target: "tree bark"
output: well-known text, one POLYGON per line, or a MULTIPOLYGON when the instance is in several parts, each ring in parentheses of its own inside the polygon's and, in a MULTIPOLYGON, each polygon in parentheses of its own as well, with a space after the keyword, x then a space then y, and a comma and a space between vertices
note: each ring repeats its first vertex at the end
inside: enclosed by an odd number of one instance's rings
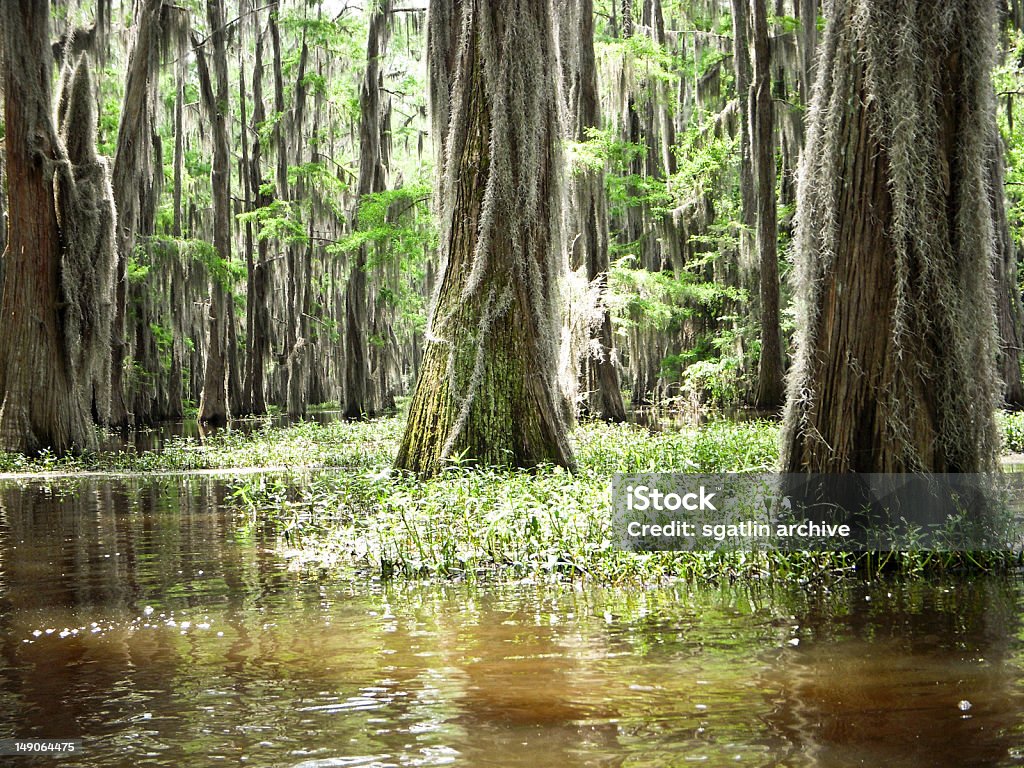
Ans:
POLYGON ((50 14, 49 3, 0 3, 0 33, 3 46, 3 83, 10 227, 0 308, 0 450, 25 453, 47 447, 59 452, 96 449, 97 441, 87 401, 76 388, 76 382, 64 341, 64 329, 61 317, 61 247, 54 193, 55 168, 69 163, 52 122, 51 84, 53 63, 50 41, 50 14))
POLYGON ((755 405, 764 408, 776 408, 782 404, 784 392, 783 375, 783 355, 780 324, 780 293, 778 272, 774 109, 771 94, 771 68, 767 18, 764 0, 751 0, 753 79, 749 96, 750 104, 749 112, 751 148, 754 159, 754 177, 757 193, 756 204, 761 340, 755 405))
MULTIPOLYGON (((585 267, 588 281, 596 288, 601 304, 599 322, 592 332, 593 349, 586 353, 581 384, 586 395, 584 406, 588 412, 601 419, 616 422, 626 421, 626 416, 616 364, 610 312, 604 298, 607 288, 607 274, 610 267, 608 244, 608 219, 604 169, 578 168, 572 180, 572 210, 575 229, 570 239, 576 244, 571 255, 573 269, 585 267)), ((564 76, 570 111, 572 137, 580 143, 588 139, 588 129, 602 127, 600 96, 598 89, 592 0, 563 0, 558 5, 564 76)))
POLYGON ((6 209, 7 186, 6 181, 6 163, 4 154, 0 152, 0 294, 2 290, 4 275, 4 253, 6 249, 6 245, 8 233, 8 219, 6 209))
MULTIPOLYGON (((275 177, 277 198, 283 201, 289 201, 290 195, 287 172, 288 162, 287 142, 284 127, 284 118, 285 106, 281 43, 278 19, 280 12, 280 0, 272 0, 269 4, 268 27, 271 40, 274 110, 277 118, 273 128, 273 142, 275 161, 275 177)), ((280 374, 277 378, 278 385, 274 400, 287 409, 289 388, 288 374, 288 364, 289 354, 294 344, 294 335, 291 331, 292 326, 286 317, 282 351, 277 355, 279 364, 280 374)), ((290 273, 289 266, 286 261, 285 270, 290 273)), ((282 250, 288 246, 281 245, 282 250)), ((287 307, 287 299, 283 302, 287 307)))
POLYGON ((739 273, 741 284, 750 294, 752 314, 757 318, 760 314, 760 305, 758 269, 755 261, 757 220, 757 194, 754 178, 754 167, 751 140, 752 123, 750 114, 751 102, 750 98, 752 77, 749 30, 750 0, 732 0, 733 48, 733 58, 737 92, 737 104, 739 115, 739 171, 741 211, 738 243, 739 273))
POLYGON ((994 4, 989 0, 948 0, 940 14, 929 4, 888 0, 835 0, 823 45, 801 172, 796 250, 797 352, 789 382, 787 410, 781 437, 781 467, 787 472, 980 472, 994 469, 999 442, 993 417, 1000 387, 995 365, 995 297, 992 276, 992 215, 988 191, 988 157, 993 117, 990 72, 994 56, 994 4))
MULTIPOLYGON (((360 167, 357 191, 356 210, 352 217, 354 228, 358 228, 358 208, 366 195, 387 190, 387 147, 390 109, 383 103, 381 61, 386 54, 390 33, 391 0, 380 0, 371 16, 367 47, 367 65, 360 93, 360 167)), ((369 245, 364 243, 359 249, 349 277, 345 301, 345 337, 346 359, 344 415, 348 418, 374 417, 384 405, 374 394, 388 385, 377 387, 371 378, 370 352, 368 335, 369 319, 367 268, 369 245)), ((380 374, 386 376, 386 370, 380 374)))
MULTIPOLYGON (((250 409, 254 415, 266 414, 265 365, 270 352, 268 250, 268 244, 265 238, 260 238, 257 244, 257 257, 249 275, 248 299, 253 309, 249 345, 246 389, 251 395, 250 409)), ((263 36, 257 32, 253 73, 253 106, 249 179, 251 196, 257 209, 271 204, 271 196, 265 191, 262 164, 262 147, 256 127, 262 124, 266 118, 263 96, 263 36)))
POLYGON ((124 376, 127 353, 127 324, 128 286, 127 267, 138 237, 152 234, 154 205, 151 199, 155 170, 153 159, 153 112, 156 108, 159 55, 158 30, 164 0, 143 0, 136 21, 136 35, 128 65, 123 105, 118 129, 117 146, 113 167, 113 191, 118 217, 118 255, 116 291, 111 345, 112 351, 111 374, 111 405, 108 425, 115 427, 128 427, 133 419, 129 411, 124 376))
POLYGON ((174 117, 173 201, 172 235, 176 238, 182 238, 183 203, 184 140, 185 62, 179 62, 176 68, 176 83, 174 117))
MULTIPOLYGON (((308 405, 309 383, 308 368, 311 355, 308 325, 309 309, 308 305, 310 260, 307 256, 307 250, 298 243, 289 243, 287 255, 288 278, 287 287, 287 321, 285 337, 287 386, 286 393, 287 414, 294 418, 304 418, 308 405)), ((305 117, 306 86, 305 79, 309 53, 308 46, 303 36, 296 79, 295 100, 291 123, 293 136, 301 136, 305 117)), ((292 192, 294 200, 302 200, 305 196, 304 182, 300 176, 292 192)), ((295 163, 298 167, 304 162, 301 142, 296 142, 295 163)), ((287 142, 281 149, 287 154, 287 142)))
MULTIPOLYGON (((214 248, 219 259, 226 263, 230 260, 230 150, 227 130, 228 84, 223 5, 221 0, 207 0, 207 18, 213 50, 213 71, 216 82, 215 92, 202 43, 195 35, 193 41, 200 81, 200 94, 208 117, 212 124, 213 159, 211 180, 214 215, 214 248)), ((198 413, 199 422, 214 425, 224 425, 228 419, 226 346, 227 342, 227 289, 222 278, 214 274, 210 281, 211 296, 209 312, 208 339, 203 388, 198 413)))
POLYGON ((1003 387, 1002 399, 1005 406, 1016 409, 1024 406, 1024 384, 1021 373, 1022 350, 1024 350, 1024 319, 1018 282, 1018 254, 1008 222, 1005 195, 1004 152, 1003 141, 997 127, 992 127, 993 140, 989 158, 989 192, 992 206, 995 238, 994 278, 997 294, 999 345, 999 366, 1003 387))
MULTIPOLYGON (((427 476, 442 471, 453 459, 491 465, 531 466, 545 462, 574 467, 556 381, 560 327, 560 282, 565 267, 561 241, 560 112, 556 96, 558 72, 549 0, 512 0, 501 4, 484 0, 437 0, 430 9, 457 25, 449 39, 459 40, 444 175, 441 245, 443 267, 438 294, 428 326, 427 347, 396 465, 427 476)), ((443 61, 448 51, 431 50, 431 55, 443 61)))
POLYGON ((800 95, 802 104, 809 104, 812 96, 811 92, 815 77, 815 58, 818 40, 818 8, 819 0, 795 0, 795 7, 800 23, 800 33, 798 39, 801 62, 800 85, 800 95))

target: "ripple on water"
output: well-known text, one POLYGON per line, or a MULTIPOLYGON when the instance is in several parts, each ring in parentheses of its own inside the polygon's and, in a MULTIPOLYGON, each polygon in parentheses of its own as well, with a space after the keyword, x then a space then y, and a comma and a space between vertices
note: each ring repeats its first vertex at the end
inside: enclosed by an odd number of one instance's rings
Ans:
POLYGON ((648 768, 692 763, 808 766, 961 764, 1014 765, 1024 724, 1023 588, 1014 579, 980 578, 971 583, 834 586, 831 595, 760 588, 665 589, 635 592, 523 583, 474 589, 464 585, 351 583, 292 572, 272 544, 239 537, 229 487, 219 480, 162 478, 158 481, 75 481, 56 491, 31 484, 0 486, 0 734, 85 738, 86 752, 78 762, 61 760, 64 768, 195 766, 201 760, 268 767, 498 765, 504 768, 568 768, 591 765, 648 768))

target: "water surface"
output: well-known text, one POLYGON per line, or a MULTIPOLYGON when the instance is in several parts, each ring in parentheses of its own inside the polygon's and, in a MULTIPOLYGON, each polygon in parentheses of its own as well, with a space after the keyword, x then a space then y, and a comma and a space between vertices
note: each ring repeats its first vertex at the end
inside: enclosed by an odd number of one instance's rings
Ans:
POLYGON ((487 587, 347 581, 292 569, 273 541, 246 527, 233 511, 228 486, 216 478, 157 478, 0 484, 0 737, 82 738, 85 752, 75 758, 7 758, 10 765, 115 766, 487 766, 516 767, 732 765, 839 766, 979 766, 1024 764, 1024 587, 1018 578, 995 577, 940 584, 858 584, 833 592, 742 587, 699 590, 681 587, 637 592, 526 583, 487 587))

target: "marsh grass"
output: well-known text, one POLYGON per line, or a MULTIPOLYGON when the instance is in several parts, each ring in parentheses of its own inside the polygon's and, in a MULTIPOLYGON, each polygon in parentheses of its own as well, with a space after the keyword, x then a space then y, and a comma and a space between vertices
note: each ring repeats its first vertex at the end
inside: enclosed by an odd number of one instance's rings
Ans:
MULTIPOLYGON (((711 472, 768 470, 775 464, 777 425, 764 421, 737 423, 721 421, 697 429, 655 433, 631 425, 582 424, 575 433, 579 469, 574 475, 552 465, 528 471, 474 467, 454 464, 441 476, 425 481, 390 471, 390 451, 368 456, 360 469, 307 471, 242 479, 235 484, 235 499, 250 526, 272 529, 296 567, 354 571, 383 578, 581 580, 615 584, 663 584, 675 581, 783 583, 801 585, 832 583, 849 577, 887 573, 920 575, 969 569, 1000 569, 1017 562, 1005 553, 906 553, 862 555, 838 552, 625 552, 615 547, 611 523, 611 476, 616 472, 674 471, 711 472)), ((365 437, 384 424, 351 425, 365 437)), ((368 441, 378 448, 386 447, 387 439, 368 441)))
MULTIPOLYGON (((109 472, 138 473, 269 468, 279 470, 240 475, 229 482, 243 528, 271 535, 297 568, 326 569, 384 578, 582 580, 615 584, 666 584, 677 580, 726 583, 816 584, 882 573, 921 575, 947 571, 1003 568, 1018 561, 1007 553, 885 553, 868 556, 833 552, 622 552, 612 542, 610 488, 613 473, 659 471, 717 472, 770 470, 777 460, 777 423, 716 421, 698 428, 653 433, 639 426, 583 422, 574 433, 579 470, 574 475, 552 465, 528 471, 475 467, 455 461, 441 476, 425 481, 390 470, 403 425, 399 417, 362 422, 302 423, 281 429, 265 424, 248 432, 222 432, 205 440, 171 439, 160 452, 121 451, 68 458, 0 454, 0 472, 43 473, 109 472)), ((1014 415, 1002 419, 1008 447, 1024 437, 1024 420, 1014 415)))

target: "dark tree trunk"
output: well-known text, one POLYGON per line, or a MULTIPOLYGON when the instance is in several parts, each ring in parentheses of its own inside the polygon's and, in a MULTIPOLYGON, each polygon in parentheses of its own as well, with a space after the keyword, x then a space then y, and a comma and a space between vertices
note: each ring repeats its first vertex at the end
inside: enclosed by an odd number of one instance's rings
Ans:
MULTIPOLYGON (((360 167, 357 192, 357 207, 361 204, 365 195, 382 192, 387 188, 387 152, 389 107, 383 103, 381 60, 386 54, 390 33, 391 0, 382 0, 376 7, 371 17, 367 48, 367 65, 360 94, 360 167)), ((344 415, 349 418, 371 417, 377 415, 384 405, 377 393, 389 385, 378 386, 372 379, 368 333, 369 319, 367 268, 369 245, 363 244, 358 251, 350 272, 345 301, 345 339, 346 359, 344 415)), ((352 217, 354 226, 358 228, 358 209, 352 217)), ((386 369, 378 374, 386 377, 386 369)))
MULTIPOLYGON (((269 348, 267 264, 268 244, 265 238, 260 238, 254 249, 252 225, 247 222, 245 236, 247 268, 247 288, 246 357, 244 381, 244 401, 246 412, 255 415, 266 414, 266 401, 264 375, 269 348)), ((243 131, 243 147, 248 142, 249 149, 243 153, 243 164, 248 163, 244 175, 246 206, 249 210, 265 207, 271 203, 271 198, 263 188, 262 147, 257 128, 267 119, 263 99, 263 39, 257 19, 255 23, 255 50, 252 77, 252 121, 243 131)), ((244 76, 240 76, 240 99, 243 121, 245 126, 245 103, 244 76)), ((244 63, 240 63, 240 72, 244 71, 244 63)), ((249 0, 249 5, 255 7, 253 1, 249 0)))
MULTIPOLYGON (((427 475, 441 471, 455 458, 484 464, 530 466, 546 462, 574 466, 557 385, 560 326, 559 285, 564 267, 561 233, 560 144, 563 135, 556 94, 558 76, 550 5, 547 0, 511 0, 500 4, 484 0, 439 0, 430 7, 464 33, 448 36, 458 41, 447 153, 441 221, 442 271, 439 290, 429 322, 424 358, 396 466, 427 475)), ((450 52, 433 48, 432 72, 444 67, 450 52)))
POLYGON ((751 297, 752 313, 756 318, 760 315, 760 304, 758 270, 755 258, 757 221, 757 194, 754 177, 754 168, 751 141, 750 99, 752 76, 749 28, 750 0, 732 0, 733 48, 733 59, 737 90, 737 106, 739 114, 739 171, 741 208, 738 244, 739 272, 740 281, 751 297))
POLYGON ((780 295, 777 254, 776 169, 775 165, 774 110, 771 93, 771 76, 768 26, 764 0, 750 0, 753 61, 754 70, 749 99, 750 137, 757 197, 756 207, 761 339, 755 405, 764 408, 776 408, 782 404, 784 392, 783 375, 783 356, 780 325, 780 295))
MULTIPOLYGON (((262 237, 257 244, 257 259, 250 274, 249 297, 253 307, 253 320, 250 345, 247 389, 251 392, 251 410, 253 414, 261 415, 267 412, 264 375, 266 362, 270 351, 268 264, 268 242, 262 237)), ((253 130, 251 134, 251 151, 249 179, 251 187, 251 193, 257 208, 268 206, 272 200, 263 187, 264 179, 262 173, 262 148, 257 131, 253 130)), ((263 48, 262 35, 257 34, 253 75, 253 126, 259 125, 266 119, 262 88, 263 66, 263 48)))
MULTIPOLYGON (((287 320, 285 339, 287 384, 286 401, 288 415, 300 419, 307 414, 309 388, 308 361, 311 355, 308 325, 309 309, 308 305, 310 260, 307 256, 307 249, 295 242, 288 245, 287 320)), ((295 105, 292 115, 292 134, 301 134, 305 117, 306 83, 305 78, 309 52, 308 45, 303 37, 296 80, 295 105)), ((293 193, 294 199, 301 200, 305 197, 304 183, 300 176, 293 193)), ((301 143, 296 141, 295 164, 300 165, 304 162, 301 143)))
POLYGON ((980 472, 995 468, 998 440, 993 414, 998 397, 992 258, 992 216, 987 179, 992 120, 991 68, 994 49, 994 4, 989 0, 947 0, 940 14, 929 4, 883 0, 835 0, 823 45, 800 181, 796 263, 798 343, 781 443, 784 472, 980 472))
POLYGON ((182 225, 183 213, 182 209, 183 201, 184 142, 185 62, 179 62, 176 69, 176 83, 174 121, 173 200, 173 212, 172 235, 177 238, 181 238, 183 230, 182 225))
MULTIPOLYGON (((284 202, 290 199, 290 193, 287 174, 288 160, 287 144, 283 117, 285 109, 284 86, 280 32, 278 21, 280 10, 279 0, 273 0, 269 4, 268 26, 271 40, 272 58, 274 109, 279 118, 274 125, 272 137, 275 157, 275 174, 277 197, 284 202)), ((289 389, 289 377, 288 360, 295 341, 290 318, 286 318, 281 352, 277 356, 281 375, 277 377, 278 383, 274 398, 277 403, 287 408, 289 389)), ((286 269, 290 274, 289 266, 290 262, 286 262, 286 269)))
MULTIPOLYGON (((213 159, 211 181, 214 216, 214 248, 218 257, 225 262, 230 261, 230 150, 227 130, 228 84, 223 6, 222 0, 207 0, 207 16, 213 50, 213 69, 216 86, 212 82, 202 41, 194 37, 194 47, 200 79, 200 96, 212 125, 213 159)), ((203 387, 198 413, 199 422, 222 426, 228 419, 227 386, 227 348, 228 290, 222 278, 215 274, 210 279, 211 296, 210 301, 207 352, 203 387)))
MULTIPOLYGON (((239 0, 238 16, 239 43, 237 57, 239 80, 238 91, 241 133, 240 139, 241 155, 238 168, 239 172, 243 212, 250 213, 253 209, 253 201, 251 177, 252 173, 249 138, 257 132, 248 122, 248 96, 246 90, 246 64, 243 52, 247 43, 247 15, 253 11, 252 0, 239 0)), ((253 414, 253 367, 255 360, 252 352, 254 344, 255 320, 257 309, 255 305, 255 264, 253 227, 251 222, 246 222, 243 237, 243 249, 246 266, 246 297, 245 348, 246 352, 241 394, 241 407, 238 413, 253 414)))
POLYGON ((1024 406, 1024 384, 1021 373, 1022 350, 1024 346, 1024 319, 1018 282, 1018 255, 1008 221, 1004 187, 1004 160, 1003 141, 997 128, 993 127, 992 132, 994 137, 989 157, 989 191, 992 206, 995 238, 994 275, 997 294, 1000 375, 1003 383, 1003 404, 1014 409, 1024 406))

